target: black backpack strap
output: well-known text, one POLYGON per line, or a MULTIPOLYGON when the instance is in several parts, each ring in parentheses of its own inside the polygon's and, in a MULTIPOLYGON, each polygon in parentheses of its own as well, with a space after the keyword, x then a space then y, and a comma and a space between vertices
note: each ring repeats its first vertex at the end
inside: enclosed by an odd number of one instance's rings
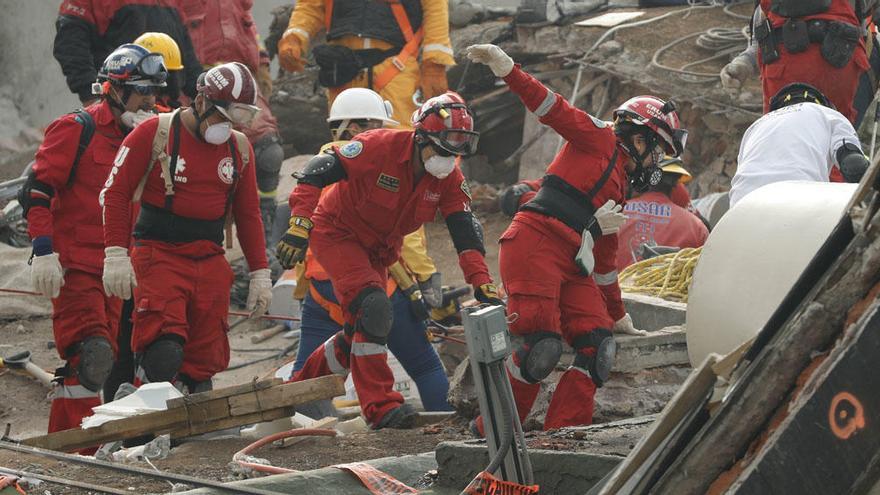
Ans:
POLYGON ((241 166, 239 157, 238 148, 235 137, 233 135, 228 141, 229 147, 233 162, 233 181, 227 194, 227 199, 224 213, 224 217, 228 215, 231 207, 240 177, 241 166))
POLYGON ((81 158, 88 146, 95 132, 96 125, 92 116, 84 109, 80 108, 71 113, 74 115, 74 120, 82 126, 82 130, 80 136, 77 151, 75 155, 67 181, 65 186, 69 187, 73 184, 78 166, 81 158))
POLYGON ((608 165, 600 178, 587 194, 587 199, 588 203, 591 203, 596 194, 602 189, 610 177, 611 173, 616 165, 619 151, 616 147, 614 153, 608 165))
MULTIPOLYGON (((169 179, 172 185, 176 174, 176 168, 179 156, 180 146, 180 135, 181 131, 180 116, 180 112, 176 112, 173 117, 171 124, 171 128, 172 150, 169 159, 169 179)), ((173 200, 173 190, 171 195, 166 192, 165 201, 165 209, 171 212, 173 200)))

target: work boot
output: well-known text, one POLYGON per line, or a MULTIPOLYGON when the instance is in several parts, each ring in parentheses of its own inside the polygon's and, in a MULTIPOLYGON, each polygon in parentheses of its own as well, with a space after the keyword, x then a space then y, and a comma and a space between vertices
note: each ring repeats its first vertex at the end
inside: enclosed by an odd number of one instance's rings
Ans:
POLYGON ((409 404, 405 403, 387 413, 374 428, 376 430, 385 428, 402 429, 409 429, 413 428, 416 419, 418 415, 417 411, 409 404))

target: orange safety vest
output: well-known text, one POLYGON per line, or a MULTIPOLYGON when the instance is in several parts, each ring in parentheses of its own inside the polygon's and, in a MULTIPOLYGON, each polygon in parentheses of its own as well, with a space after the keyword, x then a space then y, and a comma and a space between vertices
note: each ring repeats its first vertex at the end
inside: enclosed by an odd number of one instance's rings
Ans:
MULTIPOLYGON (((399 1, 393 0, 386 0, 389 5, 406 42, 400 52, 392 58, 392 65, 373 77, 373 89, 378 92, 384 87, 405 68, 405 63, 411 57, 416 57, 424 35, 424 26, 420 27, 414 34, 405 9, 399 1)), ((334 0, 327 0, 325 8, 325 28, 329 33, 332 17, 334 0)))
MULTIPOLYGON (((320 294, 313 284, 309 284, 309 291, 311 296, 315 302, 328 312, 329 315, 332 320, 341 326, 345 325, 345 320, 342 307, 337 303, 332 302, 320 294)), ((386 293, 389 299, 397 288, 397 284, 393 280, 389 278, 386 285, 386 293)))

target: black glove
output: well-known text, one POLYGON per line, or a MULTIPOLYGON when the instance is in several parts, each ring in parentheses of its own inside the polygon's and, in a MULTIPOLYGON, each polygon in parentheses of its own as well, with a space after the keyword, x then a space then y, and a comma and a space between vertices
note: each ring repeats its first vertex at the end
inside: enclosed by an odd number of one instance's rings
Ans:
POLYGON ((520 199, 522 195, 532 190, 528 184, 522 183, 517 183, 506 189, 499 197, 499 205, 502 212, 506 215, 511 217, 515 215, 519 208, 520 199))
POLYGON ((413 314, 417 320, 422 321, 428 320, 430 316, 428 309, 423 299, 423 297, 416 284, 414 284, 404 291, 404 293, 408 298, 410 302, 410 307, 413 314))
POLYGON ((506 306, 500 297, 496 286, 493 282, 474 287, 474 295, 477 301, 485 304, 506 306))

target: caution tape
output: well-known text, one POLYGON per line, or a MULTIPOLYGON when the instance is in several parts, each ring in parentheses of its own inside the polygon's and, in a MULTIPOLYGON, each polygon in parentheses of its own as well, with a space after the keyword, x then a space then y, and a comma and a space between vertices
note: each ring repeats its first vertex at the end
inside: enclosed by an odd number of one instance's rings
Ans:
POLYGON ((343 464, 332 466, 340 469, 348 471, 358 478, 365 487, 374 495, 403 495, 418 494, 417 490, 401 482, 392 476, 385 473, 366 463, 354 462, 356 463, 343 464))
POLYGON ((626 292, 647 294, 669 300, 688 302, 688 293, 694 270, 701 254, 702 248, 685 248, 680 251, 652 258, 635 263, 627 267, 620 273, 618 278, 621 290, 626 292))
POLYGON ((539 492, 539 485, 523 485, 513 482, 498 479, 488 472, 484 471, 476 476, 464 490, 462 493, 468 495, 533 495, 539 492))

